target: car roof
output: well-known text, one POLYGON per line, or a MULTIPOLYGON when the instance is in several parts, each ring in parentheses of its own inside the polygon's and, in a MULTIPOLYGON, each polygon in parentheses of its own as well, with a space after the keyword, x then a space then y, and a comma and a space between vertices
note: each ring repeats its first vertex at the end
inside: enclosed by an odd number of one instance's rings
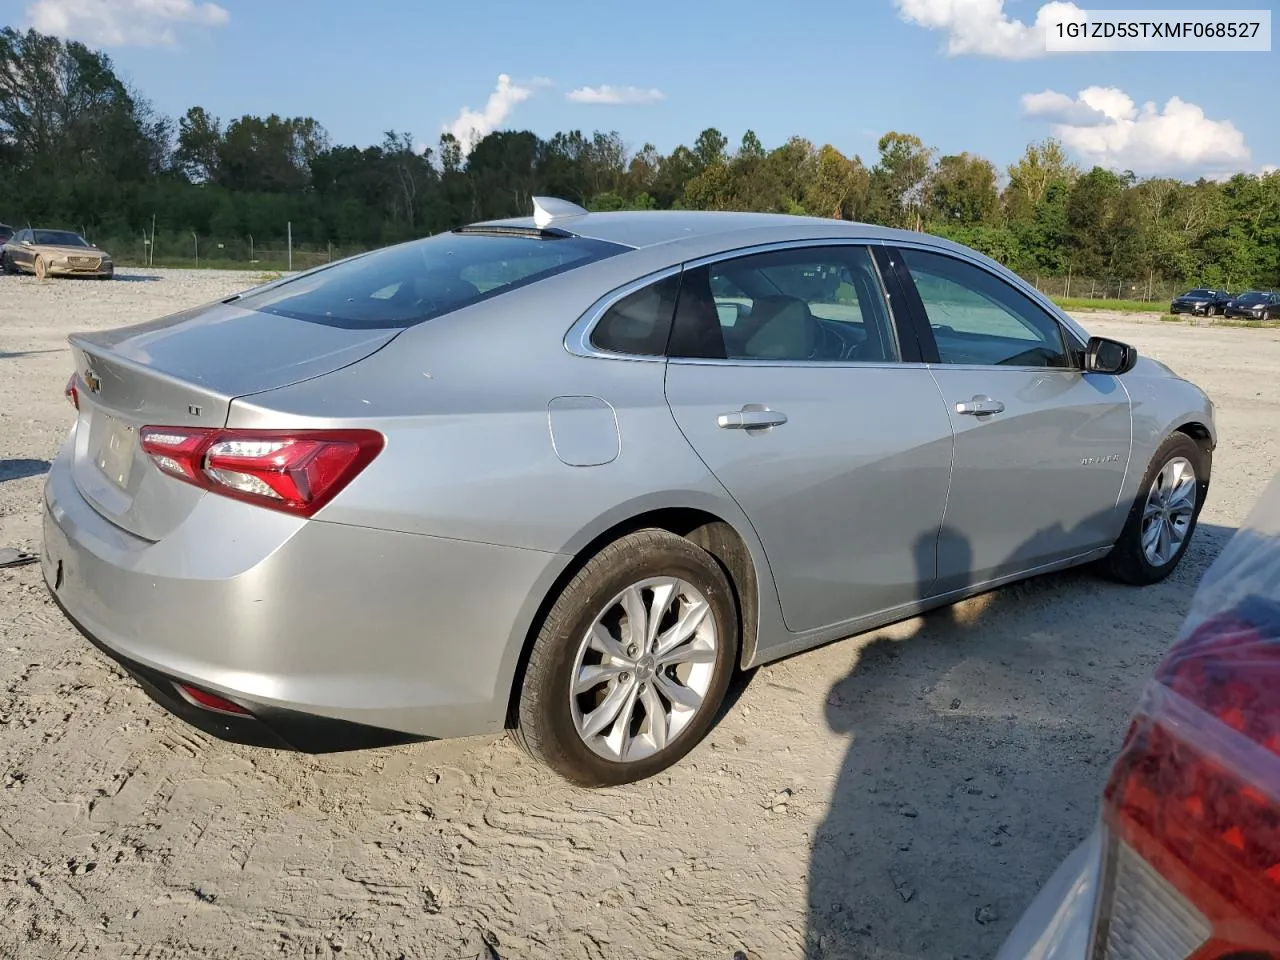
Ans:
MULTIPOLYGON (((841 220, 780 214, 712 211, 616 211, 585 214, 553 221, 555 228, 577 236, 609 242, 638 249, 676 241, 711 237, 715 235, 776 229, 781 240, 798 228, 821 228, 835 235, 887 241, 910 239, 919 242, 927 237, 931 241, 946 242, 924 234, 841 220)), ((472 224, 473 228, 493 227, 503 229, 535 231, 540 227, 532 216, 472 224)))

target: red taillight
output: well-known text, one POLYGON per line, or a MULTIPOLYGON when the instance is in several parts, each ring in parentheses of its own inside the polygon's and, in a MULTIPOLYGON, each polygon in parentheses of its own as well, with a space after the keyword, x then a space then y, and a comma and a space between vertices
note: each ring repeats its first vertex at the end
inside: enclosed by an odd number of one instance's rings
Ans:
POLYGON ((380 453, 385 439, 376 431, 358 430, 311 431, 275 431, 146 426, 139 431, 140 445, 159 469, 178 479, 222 495, 298 515, 311 516, 326 504, 380 453))
POLYGON ((186 684, 178 683, 174 685, 180 694, 189 702, 204 709, 215 712, 234 715, 249 715, 249 711, 237 704, 220 696, 186 684))
MULTIPOLYGON (((1239 955, 1280 958, 1280 603, 1253 596, 1227 614, 1209 620, 1175 646, 1156 673, 1131 726, 1105 792, 1104 820, 1115 844, 1136 854, 1172 887, 1177 901, 1138 893, 1187 919, 1202 918, 1204 937, 1190 958, 1212 960, 1239 955)), ((1094 960, 1158 954, 1117 948, 1115 944, 1133 942, 1108 929, 1125 905, 1103 902, 1094 960)))
POLYGON ((72 374, 67 383, 64 392, 66 396, 76 410, 79 411, 79 402, 78 389, 76 384, 77 376, 72 374))

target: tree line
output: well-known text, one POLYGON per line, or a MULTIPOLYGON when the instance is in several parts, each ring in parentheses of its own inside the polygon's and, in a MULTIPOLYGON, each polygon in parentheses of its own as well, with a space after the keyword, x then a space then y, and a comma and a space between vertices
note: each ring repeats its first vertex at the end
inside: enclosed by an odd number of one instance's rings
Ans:
POLYGON ((388 131, 377 146, 336 145, 313 117, 247 116, 224 120, 195 105, 174 123, 119 77, 109 57, 76 42, 7 27, 0 31, 0 222, 85 228, 99 242, 124 242, 155 228, 165 235, 281 242, 290 222, 295 241, 352 248, 379 246, 480 220, 529 213, 533 194, 559 195, 594 210, 641 209, 755 210, 857 220, 941 234, 975 247, 1026 276, 1116 278, 1147 285, 1169 282, 1230 286, 1280 287, 1280 174, 1237 174, 1223 181, 1139 177, 1129 171, 1078 168, 1053 138, 1033 144, 1005 171, 972 153, 942 154, 911 133, 887 132, 867 160, 797 136, 769 149, 749 130, 735 146, 714 127, 665 155, 649 143, 632 151, 617 132, 561 132, 546 140, 528 131, 500 131, 467 145, 444 133, 433 148, 420 149, 409 132, 388 131))

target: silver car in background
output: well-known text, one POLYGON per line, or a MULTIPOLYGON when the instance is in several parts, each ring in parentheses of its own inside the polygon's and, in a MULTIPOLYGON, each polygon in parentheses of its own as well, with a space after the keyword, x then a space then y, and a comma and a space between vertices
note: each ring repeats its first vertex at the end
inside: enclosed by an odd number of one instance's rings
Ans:
POLYGON ((537 199, 533 218, 478 224, 351 259, 162 320, 71 339, 77 368, 67 389, 79 415, 46 481, 44 573, 67 617, 175 713, 226 738, 315 750, 513 730, 530 753, 577 783, 605 786, 649 776, 680 759, 712 726, 733 673, 1039 573, 1098 560, 1109 575, 1139 585, 1167 577, 1186 551, 1208 488, 1215 437, 1212 404, 1198 388, 1123 344, 1090 336, 1020 278, 970 249, 919 233, 782 215, 676 212, 590 213, 560 200, 537 199))

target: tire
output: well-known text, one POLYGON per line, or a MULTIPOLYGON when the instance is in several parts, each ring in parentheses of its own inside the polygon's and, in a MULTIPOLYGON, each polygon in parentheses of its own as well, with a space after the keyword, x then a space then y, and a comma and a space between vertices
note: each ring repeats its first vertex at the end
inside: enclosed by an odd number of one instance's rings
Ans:
POLYGON ((34 273, 37 278, 42 280, 46 279, 48 274, 47 267, 43 257, 38 255, 35 259, 34 264, 34 273))
POLYGON ((519 698, 514 737, 527 753, 571 782, 588 787, 618 785, 648 778, 677 762, 701 740, 715 722, 737 662, 740 632, 737 607, 729 580, 715 558, 685 538, 659 529, 644 529, 615 541, 589 560, 555 600, 533 642, 519 698), (655 629, 644 631, 640 647, 653 635, 673 641, 681 635, 671 628, 678 616, 696 624, 689 637, 663 656, 685 658, 679 664, 654 664, 653 643, 648 650, 632 648, 625 603, 633 606, 638 595, 623 596, 636 589, 646 612, 658 604, 653 599, 669 593, 673 598, 655 629), (700 703, 681 707, 668 693, 686 700, 701 690, 700 703), (576 696, 570 694, 575 677, 587 684, 576 696), (703 617, 690 615, 702 607, 706 602, 703 617), (631 719, 624 728, 620 719, 624 713, 631 719))
POLYGON ((1216 308, 1212 306, 1207 306, 1205 314, 1206 318, 1212 318, 1216 316, 1217 312, 1216 308))
POLYGON ((7 254, 0 255, 0 273, 7 275, 13 275, 19 272, 7 254))
MULTIPOLYGON (((1100 562, 1102 570, 1113 579, 1133 585, 1150 585, 1162 581, 1176 569, 1191 541, 1209 488, 1211 457, 1194 439, 1182 433, 1174 433, 1162 442, 1144 475, 1123 529, 1111 553, 1100 562), (1194 501, 1185 517, 1185 525, 1175 522, 1170 529, 1169 551, 1149 552, 1144 545, 1144 532, 1150 532, 1150 523, 1161 523, 1159 515, 1148 518, 1148 503, 1159 509, 1152 499, 1158 478, 1165 482, 1175 479, 1172 489, 1176 492, 1179 460, 1193 472, 1194 501), (1181 541, 1172 542, 1179 527, 1182 531, 1181 541)), ((1177 520, 1182 518, 1182 513, 1176 509, 1169 515, 1177 520)), ((1180 495, 1175 503, 1183 503, 1180 495)))

